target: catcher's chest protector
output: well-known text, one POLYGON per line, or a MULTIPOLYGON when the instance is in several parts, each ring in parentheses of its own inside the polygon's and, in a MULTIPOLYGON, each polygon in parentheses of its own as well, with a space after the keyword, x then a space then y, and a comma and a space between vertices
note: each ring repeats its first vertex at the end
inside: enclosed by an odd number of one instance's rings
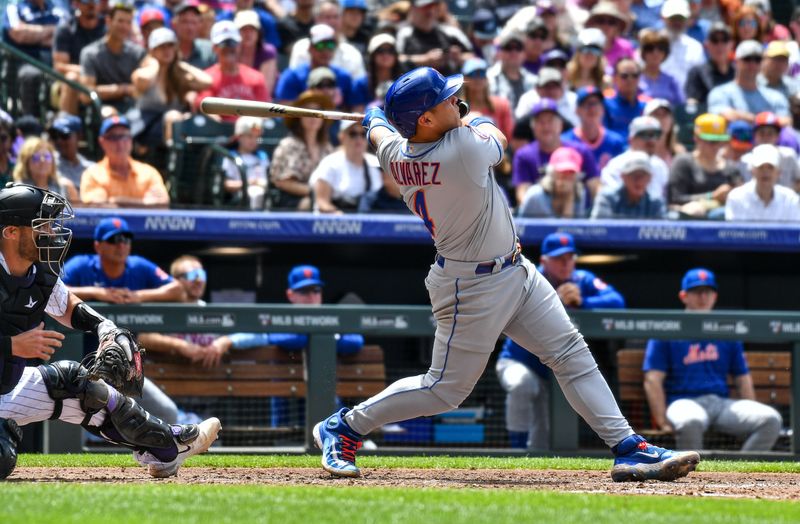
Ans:
MULTIPOLYGON (((35 276, 19 278, 11 276, 0 265, 0 334, 7 336, 13 336, 29 330, 35 327, 42 321, 46 307, 53 289, 57 281, 57 277, 37 262, 35 276)), ((25 360, 17 357, 11 357, 11 359, 0 360, 0 394, 8 393, 17 384, 25 365, 25 360)))

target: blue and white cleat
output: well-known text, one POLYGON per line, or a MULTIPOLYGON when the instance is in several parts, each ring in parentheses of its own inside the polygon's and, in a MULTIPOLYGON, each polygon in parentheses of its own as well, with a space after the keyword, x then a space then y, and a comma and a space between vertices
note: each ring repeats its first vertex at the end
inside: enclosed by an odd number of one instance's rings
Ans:
POLYGON ((322 468, 335 476, 348 477, 359 477, 361 472, 355 464, 356 458, 356 452, 362 447, 362 436, 354 432, 342 418, 348 411, 347 407, 342 409, 316 425, 313 430, 314 439, 317 447, 322 450, 322 468))
POLYGON ((616 446, 614 451, 616 456, 611 473, 612 480, 616 482, 655 480, 666 481, 672 481, 685 476, 695 470, 700 460, 700 454, 694 451, 679 452, 651 445, 642 436, 634 434, 626 438, 616 446))

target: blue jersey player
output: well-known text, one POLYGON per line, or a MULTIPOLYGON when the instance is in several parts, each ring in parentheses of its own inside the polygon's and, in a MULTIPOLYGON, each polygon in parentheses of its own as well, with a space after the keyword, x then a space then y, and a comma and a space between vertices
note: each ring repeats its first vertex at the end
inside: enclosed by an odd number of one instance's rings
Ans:
MULTIPOLYGON (((702 447, 704 431, 712 427, 718 431, 744 438, 742 451, 769 451, 778 438, 782 424, 782 416, 773 408, 756 401, 753 383, 740 342, 713 340, 649 340, 643 365, 645 375, 644 386, 652 416, 659 429, 675 433, 677 447, 684 449, 702 447), (729 375, 733 377, 738 399, 730 399, 727 382, 729 375)), ((679 296, 687 311, 711 311, 717 301, 717 282, 714 274, 706 268, 695 268, 685 274, 679 296)))
MULTIPOLYGON (((549 396, 546 381, 549 377, 549 371, 536 356, 509 338, 505 342, 495 366, 499 381, 506 393, 506 425, 511 446, 516 448, 549 449, 549 396)), ((564 305, 571 308, 593 309, 600 308, 625 308, 625 301, 619 292, 589 271, 575 269, 576 247, 573 236, 566 233, 554 233, 546 236, 542 243, 539 271, 555 289, 564 305)))

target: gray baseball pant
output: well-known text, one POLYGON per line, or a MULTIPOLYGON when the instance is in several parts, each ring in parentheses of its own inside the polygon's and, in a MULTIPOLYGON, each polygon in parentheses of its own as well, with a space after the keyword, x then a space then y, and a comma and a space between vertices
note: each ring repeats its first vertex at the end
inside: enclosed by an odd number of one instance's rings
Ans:
POLYGON ((510 432, 528 432, 528 440, 527 447, 531 450, 545 450, 550 448, 550 420, 549 393, 547 381, 543 379, 524 364, 513 359, 501 358, 496 363, 496 370, 501 387, 506 391, 506 429, 510 432))
POLYGON ((676 430, 676 449, 703 449, 703 435, 709 428, 745 439, 741 451, 766 451, 771 450, 779 436, 782 425, 782 417, 775 409, 762 403, 750 400, 738 400, 721 397, 712 393, 689 399, 674 400, 667 408, 666 416, 676 430))
POLYGON ((364 435, 383 425, 422 416, 431 416, 454 409, 466 399, 482 374, 499 337, 503 333, 539 357, 541 361, 552 369, 569 403, 610 448, 634 432, 621 413, 583 338, 571 322, 555 291, 528 260, 521 256, 516 264, 503 270, 498 263, 493 273, 477 276, 471 272, 434 263, 425 281, 431 300, 434 317, 437 323, 431 366, 426 374, 402 379, 392 384, 382 392, 358 405, 346 414, 345 419, 353 430, 364 435))

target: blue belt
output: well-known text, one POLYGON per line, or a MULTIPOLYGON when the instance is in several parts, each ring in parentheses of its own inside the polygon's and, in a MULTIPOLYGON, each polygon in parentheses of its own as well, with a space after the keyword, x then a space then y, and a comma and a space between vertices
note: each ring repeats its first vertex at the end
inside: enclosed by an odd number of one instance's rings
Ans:
MULTIPOLYGON (((475 274, 479 275, 492 273, 495 266, 495 262, 487 262, 476 264, 475 270, 475 274)), ((518 260, 519 250, 515 250, 514 252, 506 257, 500 268, 502 270, 512 265, 518 260)), ((437 255, 436 262, 441 268, 445 267, 446 259, 440 255, 437 255)))

